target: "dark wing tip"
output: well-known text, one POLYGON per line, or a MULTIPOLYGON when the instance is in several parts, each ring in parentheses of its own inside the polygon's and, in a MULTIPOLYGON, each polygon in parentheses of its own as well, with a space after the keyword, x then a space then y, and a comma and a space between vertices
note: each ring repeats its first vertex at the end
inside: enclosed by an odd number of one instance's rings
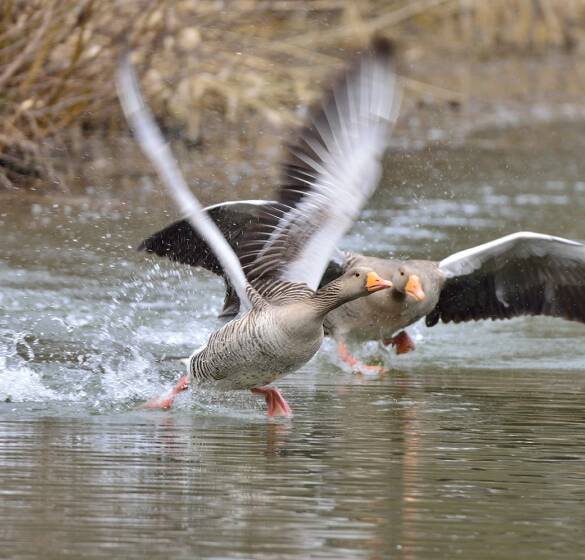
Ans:
POLYGON ((427 327, 431 327, 435 326, 439 322, 440 316, 440 311, 439 311, 436 306, 425 318, 425 323, 427 327))
POLYGON ((164 239, 159 239, 160 234, 164 232, 165 230, 160 231, 142 240, 136 248, 135 250, 138 252, 156 253, 158 249, 157 245, 160 245, 166 241, 169 246, 171 242, 164 239))
POLYGON ((370 48, 377 58, 378 57, 385 59, 389 59, 393 58, 396 52, 396 46, 395 42, 385 37, 379 36, 375 36, 371 41, 370 48))

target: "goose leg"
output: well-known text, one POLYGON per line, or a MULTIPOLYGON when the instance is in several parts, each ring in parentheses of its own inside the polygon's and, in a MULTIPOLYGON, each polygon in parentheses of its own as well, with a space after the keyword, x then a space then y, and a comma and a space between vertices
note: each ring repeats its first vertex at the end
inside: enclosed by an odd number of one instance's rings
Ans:
POLYGON ((267 416, 272 417, 277 416, 292 417, 292 410, 278 389, 274 387, 262 387, 251 389, 251 393, 264 395, 267 406, 267 416))
POLYGON ((344 340, 340 337, 337 348, 338 353, 343 362, 347 364, 356 372, 366 374, 379 374, 384 372, 384 368, 380 366, 367 365, 360 362, 350 354, 344 340))
POLYGON ((395 336, 390 338, 384 338, 382 341, 385 346, 392 345, 395 349, 395 353, 398 355, 407 353, 415 349, 415 343, 407 333, 407 332, 403 330, 395 336))
POLYGON ((154 398, 146 402, 143 406, 144 408, 153 409, 167 409, 171 407, 177 395, 188 388, 189 384, 189 376, 185 375, 179 379, 179 380, 168 395, 154 398))

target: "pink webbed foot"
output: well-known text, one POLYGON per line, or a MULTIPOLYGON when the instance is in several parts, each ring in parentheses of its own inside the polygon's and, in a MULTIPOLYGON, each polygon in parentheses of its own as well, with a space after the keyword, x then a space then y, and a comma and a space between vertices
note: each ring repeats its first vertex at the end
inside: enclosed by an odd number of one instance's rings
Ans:
POLYGON ((189 377, 186 375, 181 377, 168 395, 154 398, 146 402, 143 406, 144 408, 153 409, 169 409, 172 405, 177 395, 189 387, 189 377))
POLYGON ((386 370, 381 366, 369 365, 361 363, 351 355, 344 341, 340 339, 337 346, 338 353, 343 362, 349 365, 354 372, 361 373, 365 375, 377 375, 382 373, 386 370))
POLYGON ((400 333, 393 337, 383 339, 383 344, 387 346, 392 345, 395 349, 396 355, 404 354, 414 350, 416 346, 414 342, 409 335, 405 331, 401 331, 400 333))
POLYGON ((292 417, 293 415, 292 410, 278 389, 274 387, 262 387, 251 389, 251 393, 264 395, 267 406, 267 415, 270 417, 280 416, 287 417, 292 417))

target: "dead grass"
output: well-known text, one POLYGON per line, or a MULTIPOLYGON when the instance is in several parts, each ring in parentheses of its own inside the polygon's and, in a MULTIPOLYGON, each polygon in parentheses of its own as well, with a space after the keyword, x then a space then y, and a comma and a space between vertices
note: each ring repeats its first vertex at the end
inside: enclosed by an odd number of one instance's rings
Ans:
MULTIPOLYGON (((233 123, 244 113, 253 113, 279 127, 296 121, 299 108, 314 99, 323 77, 330 75, 346 53, 364 45, 375 32, 395 38, 411 62, 436 51, 480 58, 504 52, 539 52, 551 49, 575 49, 582 45, 585 19, 585 0, 311 0, 242 0, 230 2, 172 0, 4 0, 0 5, 0 188, 36 185, 64 185, 58 169, 53 169, 47 151, 57 146, 65 150, 72 138, 94 133, 117 134, 125 126, 120 116, 112 78, 117 56, 122 44, 131 48, 146 94, 167 127, 194 143, 200 139, 207 112, 214 111, 233 123)), ((457 93, 418 82, 406 82, 413 90, 444 98, 457 97, 457 93)))

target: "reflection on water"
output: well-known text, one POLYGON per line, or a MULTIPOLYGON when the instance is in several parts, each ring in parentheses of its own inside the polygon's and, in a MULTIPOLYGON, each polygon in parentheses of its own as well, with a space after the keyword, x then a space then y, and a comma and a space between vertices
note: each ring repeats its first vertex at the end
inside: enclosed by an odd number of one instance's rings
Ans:
MULTIPOLYGON (((378 380, 359 379, 339 369, 331 342, 304 370, 278 383, 297 414, 291 422, 265 421, 262 404, 249 395, 222 397, 181 395, 174 412, 143 412, 136 406, 177 377, 178 360, 204 341, 222 301, 221 283, 207 274, 149 260, 131 250, 143 236, 169 220, 160 208, 165 204, 151 192, 138 191, 127 205, 114 199, 100 202, 33 201, 0 200, 0 400, 0 471, 0 531, 2 556, 15 559, 80 557, 151 558, 510 558, 573 558, 584 548, 585 504, 585 350, 583 325, 540 319, 412 329, 419 343, 415 353, 396 358, 370 343, 357 354, 382 356, 393 370, 378 380)), ((345 243, 348 248, 436 258, 515 230, 529 229, 584 239, 585 165, 582 161, 585 128, 577 126, 550 127, 483 134, 463 146, 402 153, 389 160, 386 184, 345 243)))

